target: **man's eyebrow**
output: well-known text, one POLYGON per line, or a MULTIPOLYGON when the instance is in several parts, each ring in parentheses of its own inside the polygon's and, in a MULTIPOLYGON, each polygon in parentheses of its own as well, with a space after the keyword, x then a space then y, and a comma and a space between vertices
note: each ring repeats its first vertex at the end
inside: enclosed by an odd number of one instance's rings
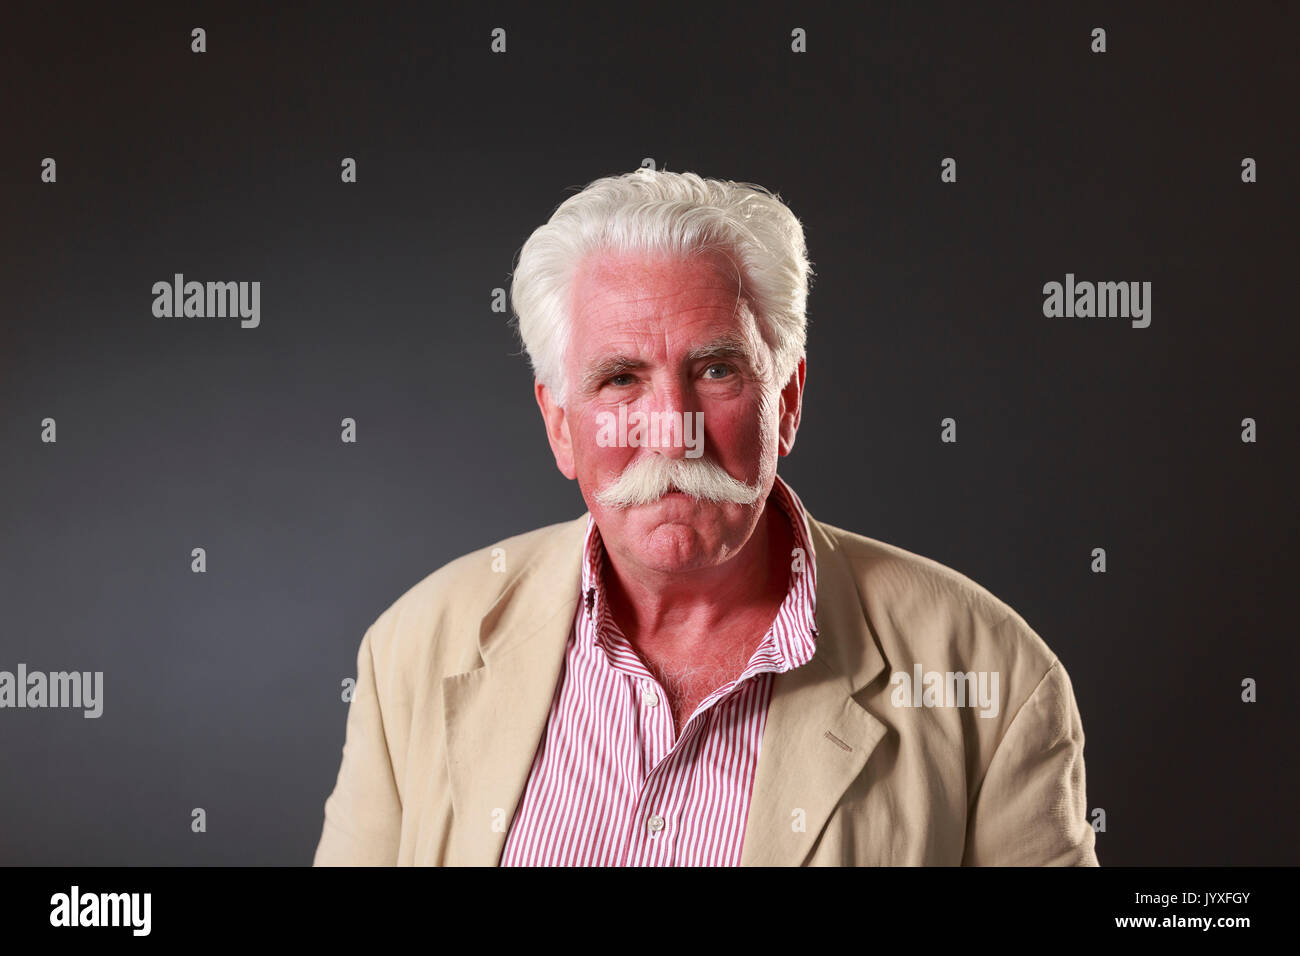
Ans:
MULTIPOLYGON (((691 363, 706 359, 732 359, 752 367, 753 357, 749 345, 743 338, 733 335, 724 335, 705 344, 693 348, 686 354, 686 361, 691 363)), ((597 389, 608 379, 630 370, 645 368, 648 364, 642 360, 619 354, 602 358, 591 365, 581 378, 581 389, 588 392, 597 389)))
POLYGON ((706 344, 692 349, 687 353, 687 361, 693 362, 704 359, 715 358, 728 358, 752 364, 752 356, 749 344, 743 339, 734 335, 725 335, 706 344))
POLYGON ((581 381, 581 389, 585 392, 590 392, 598 388, 608 379, 631 369, 645 368, 646 363, 623 355, 616 355, 602 359, 591 365, 583 375, 581 381))

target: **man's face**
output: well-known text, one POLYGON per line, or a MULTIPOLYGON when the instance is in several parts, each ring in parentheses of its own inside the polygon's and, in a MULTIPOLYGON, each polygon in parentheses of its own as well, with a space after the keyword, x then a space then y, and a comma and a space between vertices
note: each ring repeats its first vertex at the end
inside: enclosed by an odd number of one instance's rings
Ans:
POLYGON ((788 383, 771 383, 771 355, 748 304, 739 298, 739 281, 729 260, 717 253, 685 259, 599 253, 580 263, 572 288, 570 344, 565 364, 568 386, 567 407, 556 406, 549 389, 538 382, 536 391, 558 467, 568 478, 575 478, 609 552, 646 570, 671 573, 715 566, 733 557, 745 545, 760 517, 775 478, 778 456, 790 453, 798 423, 805 366, 803 360, 788 383), (659 422, 659 435, 635 433, 637 420, 659 422), (670 485, 684 487, 695 494, 663 493, 670 485))

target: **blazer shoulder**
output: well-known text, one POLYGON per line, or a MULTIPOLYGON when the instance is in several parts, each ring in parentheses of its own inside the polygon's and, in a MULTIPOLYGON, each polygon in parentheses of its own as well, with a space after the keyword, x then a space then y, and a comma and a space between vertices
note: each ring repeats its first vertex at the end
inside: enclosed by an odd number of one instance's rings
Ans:
POLYGON ((942 644, 962 657, 989 656, 1028 663, 1041 676, 1057 661, 1055 654, 1026 620, 1005 601, 962 572, 940 562, 892 544, 819 521, 819 525, 850 567, 869 618, 892 622, 898 638, 905 639, 914 653, 924 650, 935 652, 941 648, 926 645, 942 644))
POLYGON ((367 632, 373 653, 402 656, 417 652, 436 633, 462 636, 469 646, 476 647, 479 623, 502 595, 535 569, 548 547, 567 534, 579 533, 578 524, 587 522, 584 516, 538 528, 502 539, 457 557, 437 568, 405 591, 378 616, 367 632))

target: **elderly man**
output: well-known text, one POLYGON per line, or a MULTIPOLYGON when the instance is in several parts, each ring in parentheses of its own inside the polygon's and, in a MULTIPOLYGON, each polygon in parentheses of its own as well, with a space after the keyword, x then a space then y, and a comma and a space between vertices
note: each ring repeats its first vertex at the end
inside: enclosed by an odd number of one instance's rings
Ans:
POLYGON ((362 638, 338 781, 328 800, 315 864, 550 865, 1096 865, 1093 830, 1087 821, 1082 725, 1066 671, 1040 637, 1011 608, 967 577, 928 559, 816 520, 776 470, 795 442, 805 381, 805 309, 810 271, 801 224, 780 199, 759 187, 666 172, 641 171, 596 181, 561 205, 522 248, 511 295, 556 466, 580 488, 589 512, 464 555, 428 576, 381 614, 362 638))

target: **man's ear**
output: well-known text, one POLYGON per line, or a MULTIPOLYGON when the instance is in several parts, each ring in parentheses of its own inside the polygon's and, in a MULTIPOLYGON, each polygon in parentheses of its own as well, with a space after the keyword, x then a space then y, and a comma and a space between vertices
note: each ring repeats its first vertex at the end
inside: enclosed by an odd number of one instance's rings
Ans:
POLYGON ((802 398, 806 373, 806 355, 801 357, 789 381, 783 388, 780 394, 779 415, 779 455, 784 456, 789 455, 793 447, 801 416, 802 398))
POLYGON ((557 467, 567 479, 576 480, 576 473, 566 410, 554 402, 553 395, 548 387, 535 379, 535 396, 543 417, 549 441, 557 467))

